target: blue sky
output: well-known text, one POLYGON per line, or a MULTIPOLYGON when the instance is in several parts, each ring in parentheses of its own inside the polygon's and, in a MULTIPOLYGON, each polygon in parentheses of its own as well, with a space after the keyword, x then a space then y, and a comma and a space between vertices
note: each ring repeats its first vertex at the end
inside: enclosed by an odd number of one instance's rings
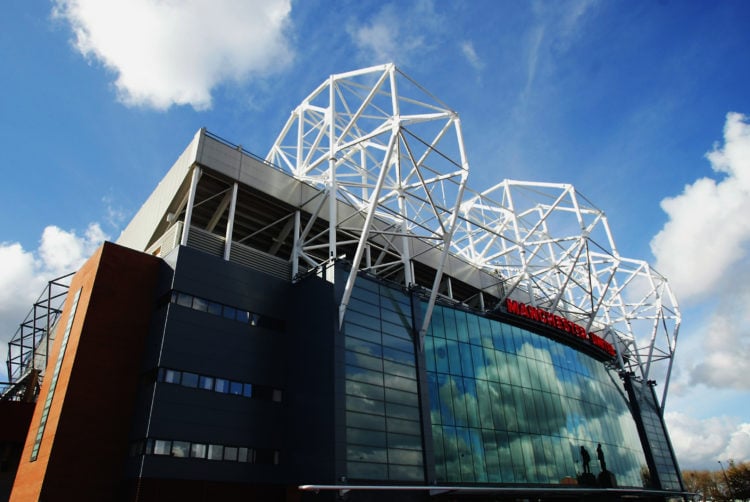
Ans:
POLYGON ((328 75, 391 61, 460 114, 471 171, 469 185, 476 189, 488 188, 504 178, 571 183, 607 214, 620 254, 649 261, 670 279, 684 314, 667 409, 668 422, 682 467, 715 467, 718 459, 750 460, 750 308, 750 94, 750 3, 743 1, 391 1, 178 1, 6 0, 0 20, 0 57, 5 66, 0 84, 0 149, 4 153, 0 199, 0 323, 3 342, 10 337, 47 279, 74 269, 105 237, 114 240, 200 126, 264 157, 293 108, 328 75))

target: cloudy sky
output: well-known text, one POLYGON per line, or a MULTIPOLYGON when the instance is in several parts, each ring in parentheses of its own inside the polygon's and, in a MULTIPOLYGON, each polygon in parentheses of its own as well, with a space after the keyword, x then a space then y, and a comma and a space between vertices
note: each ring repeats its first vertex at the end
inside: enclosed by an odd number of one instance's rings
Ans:
POLYGON ((5 0, 0 21, 0 151, 4 152, 0 199, 0 339, 7 342, 46 281, 76 268, 103 239, 114 239, 201 126, 264 157, 293 108, 328 75, 390 61, 460 113, 474 189, 488 188, 504 178, 571 183, 607 213, 620 254, 648 261, 669 278, 684 314, 667 406, 667 420, 682 468, 715 468, 718 460, 750 460, 750 245, 750 3, 743 1, 581 1, 551 2, 416 0, 412 1, 154 0, 5 0))

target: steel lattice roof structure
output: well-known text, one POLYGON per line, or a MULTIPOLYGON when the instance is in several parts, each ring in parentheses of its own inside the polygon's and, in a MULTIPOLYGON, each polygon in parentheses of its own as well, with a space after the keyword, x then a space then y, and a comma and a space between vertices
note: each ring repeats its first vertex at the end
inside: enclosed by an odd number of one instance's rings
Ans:
POLYGON ((430 291, 427 313, 419 335, 424 337, 437 296, 468 302, 483 310, 492 310, 511 297, 567 318, 610 342, 617 351, 617 368, 636 375, 645 384, 653 384, 653 375, 663 378, 662 409, 666 398, 680 323, 680 310, 667 281, 645 261, 623 257, 618 252, 605 215, 570 185, 506 180, 482 192, 467 187, 469 168, 458 114, 392 64, 388 64, 330 76, 295 108, 265 159, 321 190, 317 201, 306 201, 312 215, 303 229, 298 222, 290 257, 295 276, 305 270, 323 266, 327 261, 338 258, 343 248, 350 252, 351 269, 339 310, 342 321, 358 271, 397 280, 407 287, 420 284, 430 291), (479 292, 467 299, 454 294, 451 280, 457 260, 483 272, 480 281, 471 283, 479 292), (419 262, 430 262, 434 273, 420 275, 419 262), (327 229, 314 225, 325 212, 327 229), (354 210, 340 214, 341 202, 354 210))
MULTIPOLYGON (((461 305, 489 314, 502 309, 506 299, 522 302, 571 321, 609 342, 616 351, 612 366, 616 371, 629 373, 644 385, 663 382, 660 406, 664 407, 680 323, 680 311, 667 281, 644 261, 620 256, 605 215, 571 185, 507 180, 481 192, 468 187, 469 164, 458 114, 391 63, 328 77, 294 109, 264 160, 201 129, 119 237, 118 244, 162 257, 177 245, 194 247, 294 282, 312 272, 329 274, 334 260, 348 263, 339 310, 339 323, 343 320, 358 275, 363 273, 416 290, 425 297, 426 311, 418 334, 423 342, 436 301, 461 305)), ((14 383, 34 362, 51 323, 37 320, 16 335, 9 346, 9 374, 14 383)))

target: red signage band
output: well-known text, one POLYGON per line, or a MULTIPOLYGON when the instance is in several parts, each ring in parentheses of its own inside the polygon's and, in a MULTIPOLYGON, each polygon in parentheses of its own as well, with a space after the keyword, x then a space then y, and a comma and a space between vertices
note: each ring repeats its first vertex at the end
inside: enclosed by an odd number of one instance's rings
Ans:
POLYGON ((507 298, 506 303, 507 312, 512 314, 545 324, 583 340, 587 340, 599 349, 603 350, 611 356, 615 356, 616 352, 612 344, 595 334, 586 332, 584 328, 572 322, 565 318, 539 308, 507 298))

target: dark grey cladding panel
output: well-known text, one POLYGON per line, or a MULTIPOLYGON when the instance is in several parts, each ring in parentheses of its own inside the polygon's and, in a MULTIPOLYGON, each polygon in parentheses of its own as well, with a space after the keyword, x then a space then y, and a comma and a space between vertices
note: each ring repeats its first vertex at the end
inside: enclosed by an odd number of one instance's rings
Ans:
POLYGON ((288 362, 284 404, 286 409, 284 460, 294 479, 325 483, 334 482, 334 409, 336 404, 334 381, 334 339, 336 331, 336 305, 333 300, 333 285, 316 277, 309 277, 294 286, 288 304, 289 309, 286 352, 288 362))
POLYGON ((253 399, 189 388, 175 384, 157 383, 155 399, 160 405, 153 408, 150 436, 156 438, 183 440, 195 442, 254 447, 259 448, 278 448, 282 441, 284 432, 276 425, 281 422, 283 414, 283 406, 278 403, 253 399))
POLYGON ((287 297, 291 283, 258 271, 188 247, 180 247, 175 266, 173 289, 195 295, 213 301, 265 315, 269 315, 282 319, 287 313, 287 297))
POLYGON ((164 334, 164 340, 162 347, 161 366, 190 372, 279 388, 283 386, 286 362, 283 357, 284 345, 284 333, 256 327, 171 304, 171 309, 164 334))

